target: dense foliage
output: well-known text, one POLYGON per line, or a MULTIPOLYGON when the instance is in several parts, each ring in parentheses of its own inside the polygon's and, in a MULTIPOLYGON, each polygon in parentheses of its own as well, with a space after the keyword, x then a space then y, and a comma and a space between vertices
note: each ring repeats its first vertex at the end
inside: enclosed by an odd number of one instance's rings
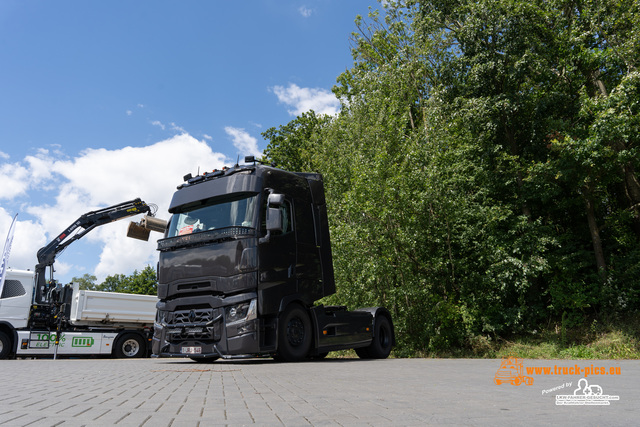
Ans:
POLYGON ((338 292, 333 300, 353 307, 380 304, 392 309, 401 351, 439 350, 464 345, 479 336, 500 337, 530 332, 560 320, 577 325, 604 317, 624 316, 636 311, 640 301, 640 78, 640 13, 638 2, 601 1, 442 0, 415 2, 384 2, 384 15, 372 11, 366 20, 358 16, 352 42, 354 66, 339 76, 334 91, 343 104, 337 117, 316 116, 312 111, 262 135, 270 142, 264 157, 289 170, 322 172, 325 178, 338 292))
POLYGON ((111 276, 107 276, 102 283, 97 284, 97 279, 95 275, 86 274, 81 277, 74 277, 71 282, 80 283, 80 289, 89 290, 149 295, 156 295, 157 291, 157 281, 155 269, 148 265, 139 273, 136 269, 131 275, 117 274, 111 276))

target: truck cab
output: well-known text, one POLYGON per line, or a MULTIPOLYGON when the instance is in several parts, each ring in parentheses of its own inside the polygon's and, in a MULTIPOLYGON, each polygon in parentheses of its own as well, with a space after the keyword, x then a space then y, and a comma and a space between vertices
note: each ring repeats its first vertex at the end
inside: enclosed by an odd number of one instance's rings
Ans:
POLYGON ((0 299, 0 323, 16 329, 26 327, 28 323, 28 317, 33 295, 34 272, 28 271, 8 269, 7 275, 0 299))
POLYGON ((343 307, 313 306, 314 302, 335 292, 328 223, 322 175, 288 172, 273 167, 255 163, 203 174, 196 177, 187 176, 174 195, 168 211, 172 214, 164 239, 158 241, 158 310, 153 341, 154 355, 190 357, 195 360, 214 360, 220 357, 270 355, 285 361, 296 361, 344 348, 367 348, 382 341, 387 356, 393 343, 391 315, 382 307, 350 312, 343 307), (376 321, 384 327, 373 340, 376 321))

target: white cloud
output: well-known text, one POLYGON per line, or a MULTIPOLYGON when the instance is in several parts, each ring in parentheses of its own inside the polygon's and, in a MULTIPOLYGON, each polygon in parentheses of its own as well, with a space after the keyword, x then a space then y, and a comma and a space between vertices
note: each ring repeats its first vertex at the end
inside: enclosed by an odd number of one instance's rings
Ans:
POLYGON ((0 152, 0 159, 4 159, 6 160, 10 158, 10 156, 8 154, 1 151, 0 152))
POLYGON ((327 90, 319 88, 302 88, 294 84, 290 84, 286 88, 282 86, 274 86, 272 90, 278 98, 279 101, 291 107, 288 111, 293 116, 299 115, 310 110, 314 110, 317 114, 323 114, 334 115, 338 113, 340 105, 338 100, 333 93, 327 90))
MULTIPOLYGON (((41 224, 28 220, 21 220, 21 216, 18 214, 13 242, 9 259, 8 266, 20 269, 33 269, 37 261, 36 253, 39 248, 44 246, 47 242, 45 235, 45 231, 41 224)), ((7 212, 4 208, 0 207, 0 240, 3 246, 13 218, 14 213, 7 212)))
MULTIPOLYGON (((53 157, 47 149, 39 149, 35 156, 29 156, 25 157, 25 161, 28 165, 30 186, 37 186, 43 190, 48 190, 57 186, 56 179, 52 176, 51 165, 53 157)), ((61 155, 56 149, 55 156, 59 158, 61 155)))
MULTIPOLYGON (((52 205, 42 204, 32 198, 23 209, 36 220, 22 220, 19 214, 9 265, 15 268, 32 269, 36 261, 35 255, 38 250, 81 215, 87 212, 139 197, 146 202, 158 205, 158 218, 168 219, 168 206, 176 186, 181 183, 185 174, 202 170, 219 169, 227 163, 224 155, 213 152, 207 144, 185 133, 145 147, 125 147, 117 150, 97 149, 87 149, 72 159, 59 159, 42 149, 37 156, 26 157, 23 164, 0 164, 0 178, 4 184, 0 188, 0 197, 10 198, 19 195, 28 195, 29 189, 36 182, 52 181, 58 184, 48 189, 56 196, 52 205), (5 179, 11 179, 9 186, 5 179), (20 186, 10 190, 13 185, 20 186)), ((81 240, 100 247, 100 255, 98 263, 89 267, 99 280, 111 274, 129 274, 135 269, 141 270, 148 264, 155 265, 157 254, 155 242, 161 235, 153 232, 149 243, 125 237, 129 218, 115 223, 96 228, 81 240)), ((63 260, 56 262, 56 269, 59 274, 69 271, 75 276, 86 260, 67 257, 63 260)), ((12 215, 0 207, 0 241, 6 236, 12 215)), ((130 218, 137 221, 141 216, 130 218)))
POLYGON ((184 128, 178 125, 174 122, 171 122, 167 125, 157 120, 153 121, 151 121, 151 125, 159 127, 163 131, 167 129, 167 127, 171 130, 177 132, 181 134, 186 134, 187 132, 184 128))
POLYGON ((11 199, 20 195, 25 194, 30 184, 29 170, 20 163, 6 163, 1 165, 0 166, 0 182, 3 182, 0 186, 0 199, 11 199))
POLYGON ((312 15, 313 11, 313 9, 310 9, 304 6, 301 6, 298 10, 301 15, 306 18, 308 18, 312 15))
POLYGON ((177 125, 176 123, 172 122, 169 124, 171 125, 171 129, 180 133, 186 133, 186 130, 183 128, 177 125))
POLYGON ((242 128, 237 128, 226 126, 225 131, 232 139, 233 145, 236 147, 238 154, 245 155, 253 155, 257 157, 262 157, 262 151, 258 149, 257 143, 257 139, 253 137, 242 128))
MULTIPOLYGON (((2 184, 0 187, 0 199, 12 199, 18 196, 25 195, 29 189, 37 186, 45 190, 56 183, 51 179, 50 162, 50 155, 48 150, 40 149, 35 156, 26 156, 23 162, 7 163, 0 164, 0 181, 2 184)), ((1 155, 0 158, 5 158, 1 155)))

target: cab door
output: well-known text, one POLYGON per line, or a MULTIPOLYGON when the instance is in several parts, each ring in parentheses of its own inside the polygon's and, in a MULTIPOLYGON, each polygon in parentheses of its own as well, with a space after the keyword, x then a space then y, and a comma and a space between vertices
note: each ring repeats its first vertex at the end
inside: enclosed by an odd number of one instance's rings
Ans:
POLYGON ((33 278, 32 274, 12 274, 8 272, 0 298, 0 321, 5 321, 11 324, 15 328, 22 328, 27 326, 33 286, 32 282, 33 278))
POLYGON ((296 272, 296 235, 293 214, 293 200, 280 195, 275 196, 282 196, 275 204, 270 196, 271 203, 267 203, 264 211, 266 235, 260 240, 259 257, 260 278, 258 290, 261 294, 262 309, 261 313, 274 313, 278 310, 280 302, 283 298, 297 293, 296 272))

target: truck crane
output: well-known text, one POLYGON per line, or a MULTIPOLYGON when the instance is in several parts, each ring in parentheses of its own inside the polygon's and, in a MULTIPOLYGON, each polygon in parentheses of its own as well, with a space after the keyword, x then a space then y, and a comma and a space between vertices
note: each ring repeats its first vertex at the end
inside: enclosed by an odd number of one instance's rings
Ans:
POLYGON ((148 344, 157 300, 156 296, 125 294, 80 290, 78 285, 60 286, 53 278, 55 261, 58 255, 71 244, 99 226, 139 214, 147 214, 140 224, 131 222, 127 236, 148 241, 150 230, 163 231, 167 223, 154 217, 157 207, 138 198, 83 214, 37 253, 38 262, 34 272, 13 270, 8 270, 5 290, 0 297, 0 359, 13 355, 22 356, 57 355, 59 348, 63 354, 112 354, 119 357, 140 357, 147 354, 148 344))
POLYGON ((94 211, 88 212, 78 218, 54 239, 37 252, 38 263, 35 267, 35 277, 36 285, 30 319, 30 324, 34 326, 51 326, 56 315, 55 307, 63 304, 61 300, 63 289, 55 285, 53 274, 55 270, 53 266, 58 255, 72 243, 80 239, 97 227, 125 218, 144 213, 154 215, 157 209, 156 205, 150 205, 139 198, 94 211), (49 281, 46 280, 46 269, 49 269, 49 281), (76 232, 79 228, 82 231, 76 232))

